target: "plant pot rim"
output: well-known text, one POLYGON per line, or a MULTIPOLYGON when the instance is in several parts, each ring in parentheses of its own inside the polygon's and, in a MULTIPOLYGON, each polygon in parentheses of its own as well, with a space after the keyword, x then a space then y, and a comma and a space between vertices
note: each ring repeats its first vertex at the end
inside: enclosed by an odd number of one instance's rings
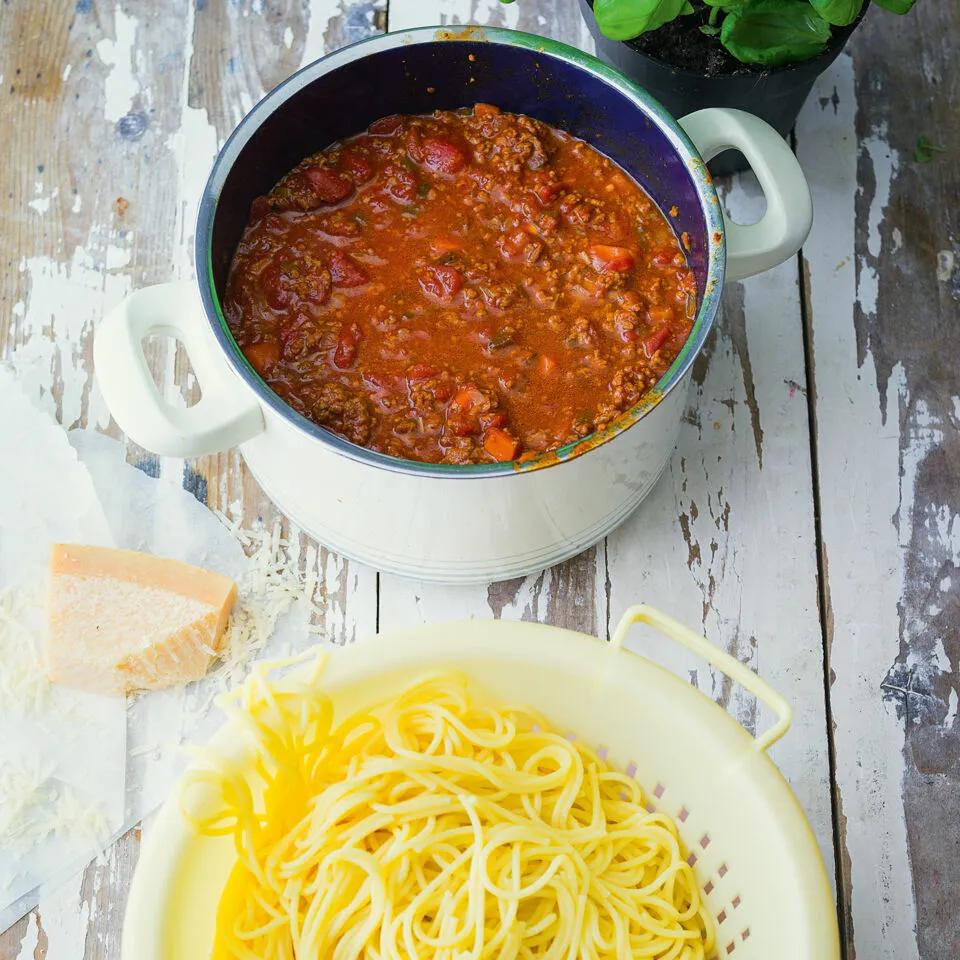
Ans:
MULTIPOLYGON (((806 68, 820 60, 826 60, 828 64, 835 58, 846 44, 853 32, 863 19, 871 5, 872 0, 865 0, 862 8, 856 19, 846 26, 832 26, 831 38, 822 52, 811 58, 771 67, 765 67, 744 63, 747 72, 739 73, 723 73, 708 77, 704 72, 678 66, 635 45, 636 38, 617 40, 604 36, 607 41, 624 45, 637 55, 648 59, 680 75, 693 78, 702 77, 717 81, 747 77, 758 78, 773 74, 781 75, 806 68)), ((582 5, 589 5, 592 16, 594 0, 584 0, 582 5)), ((599 32, 599 25, 593 17, 593 24, 599 32)))

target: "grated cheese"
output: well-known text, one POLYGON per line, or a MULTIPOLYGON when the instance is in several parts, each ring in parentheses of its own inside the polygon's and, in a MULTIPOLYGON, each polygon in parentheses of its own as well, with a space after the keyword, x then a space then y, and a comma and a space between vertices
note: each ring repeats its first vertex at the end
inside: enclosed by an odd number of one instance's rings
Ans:
POLYGON ((249 561, 246 569, 238 579, 238 596, 221 648, 221 662, 212 673, 223 690, 235 686, 244 679, 251 663, 273 636, 278 620, 296 604, 304 611, 311 635, 321 632, 323 607, 316 597, 319 585, 318 552, 315 546, 308 547, 302 560, 299 541, 283 538, 280 522, 276 521, 270 530, 242 528, 239 523, 220 511, 215 512, 248 554, 249 561))
POLYGON ((27 855, 37 844, 51 836, 59 839, 88 841, 100 848, 109 841, 109 823, 101 808, 83 799, 70 785, 51 776, 51 770, 34 763, 30 764, 8 759, 0 763, 0 846, 6 854, 27 855))
POLYGON ((40 710, 47 702, 50 684, 45 674, 40 654, 41 644, 37 633, 31 624, 31 618, 35 618, 42 605, 36 588, 19 590, 8 587, 0 591, 0 704, 19 716, 25 716, 40 710))

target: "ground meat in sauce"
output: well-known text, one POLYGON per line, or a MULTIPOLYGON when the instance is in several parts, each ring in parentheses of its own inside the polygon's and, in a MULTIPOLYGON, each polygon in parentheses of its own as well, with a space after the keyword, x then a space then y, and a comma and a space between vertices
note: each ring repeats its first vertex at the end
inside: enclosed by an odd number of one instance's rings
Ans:
POLYGON ((231 266, 224 306, 230 328, 251 364, 280 396, 303 415, 355 443, 399 458, 459 464, 524 459, 593 433, 634 405, 668 368, 690 331, 695 296, 693 276, 671 228, 648 195, 616 165, 585 143, 535 120, 480 103, 470 110, 382 118, 362 134, 305 159, 255 204, 231 266))

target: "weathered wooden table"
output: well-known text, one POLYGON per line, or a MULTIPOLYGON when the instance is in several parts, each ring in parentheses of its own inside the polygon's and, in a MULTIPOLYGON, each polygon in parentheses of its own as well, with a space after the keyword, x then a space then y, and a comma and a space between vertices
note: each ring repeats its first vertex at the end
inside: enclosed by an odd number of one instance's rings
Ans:
MULTIPOLYGON (((584 555, 536 577, 484 587, 452 589, 404 581, 325 554, 328 632, 339 640, 430 618, 528 617, 604 635, 629 603, 649 597, 757 669, 794 702, 795 726, 774 753, 812 822, 837 888, 842 937, 850 960, 944 960, 960 956, 960 682, 960 111, 960 4, 922 0, 905 20, 874 10, 809 100, 796 130, 796 148, 812 186, 817 221, 800 257, 765 275, 729 286, 720 328, 699 360, 677 452, 655 492, 620 530, 584 555), (945 149, 925 164, 913 156, 921 135, 945 149)), ((102 312, 137 286, 190 275, 194 206, 216 150, 256 99, 302 64, 373 32, 435 22, 491 21, 591 46, 574 0, 526 0, 506 8, 493 0, 269 0, 60 0, 5 0, 0 7, 0 120, 5 148, 0 171, 0 351, 67 427, 88 423, 116 433, 92 378, 91 340, 102 312)), ((139 828, 0 937, 3 960, 116 958, 127 887, 137 860, 139 828)), ((154 474, 175 475, 200 498, 221 509, 241 499, 246 522, 276 514, 234 452, 189 463, 152 457, 131 445, 129 458, 154 474)), ((656 651, 752 728, 756 704, 697 664, 656 651)), ((162 341, 152 349, 155 369, 173 394, 193 384, 183 354, 162 341)), ((725 203, 738 218, 758 215, 758 190, 745 176, 725 185, 725 203)))

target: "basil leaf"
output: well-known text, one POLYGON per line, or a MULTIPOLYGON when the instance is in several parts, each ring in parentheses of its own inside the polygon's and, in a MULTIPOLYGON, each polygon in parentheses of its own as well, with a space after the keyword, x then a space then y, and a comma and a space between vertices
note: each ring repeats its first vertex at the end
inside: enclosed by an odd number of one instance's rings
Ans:
POLYGON ((848 25, 856 19, 862 9, 864 0, 809 0, 810 4, 824 20, 833 25, 842 26, 848 25))
POLYGON ((925 136, 920 136, 917 141, 914 151, 914 160, 918 163, 927 163, 934 159, 935 154, 945 152, 945 148, 932 142, 925 136))
POLYGON ((595 0, 593 9, 595 17, 603 35, 615 40, 627 40, 656 29, 682 15, 693 11, 688 0, 595 0))
POLYGON ((906 14, 913 7, 916 0, 873 0, 877 5, 894 13, 899 14, 906 14))
POLYGON ((823 51, 830 36, 830 25, 804 0, 749 0, 742 9, 731 11, 724 20, 721 32, 721 44, 735 57, 742 62, 772 67, 810 59, 823 51))

